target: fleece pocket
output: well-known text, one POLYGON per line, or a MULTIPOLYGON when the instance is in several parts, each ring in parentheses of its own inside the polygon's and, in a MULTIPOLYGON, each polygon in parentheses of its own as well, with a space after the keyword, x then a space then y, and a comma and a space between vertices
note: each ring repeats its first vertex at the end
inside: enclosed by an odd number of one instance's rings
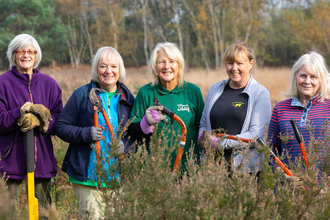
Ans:
POLYGON ((0 161, 7 158, 11 153, 12 152, 13 142, 11 142, 4 152, 3 155, 1 155, 0 161))

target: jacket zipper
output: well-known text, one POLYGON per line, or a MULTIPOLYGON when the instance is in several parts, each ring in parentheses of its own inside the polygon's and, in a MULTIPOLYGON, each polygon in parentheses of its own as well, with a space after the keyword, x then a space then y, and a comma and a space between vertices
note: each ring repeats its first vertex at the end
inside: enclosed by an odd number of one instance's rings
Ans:
MULTIPOLYGON (((34 133, 34 152, 35 150, 34 155, 34 168, 36 168, 37 154, 37 146, 36 142, 37 140, 35 132, 34 133)), ((32 74, 30 78, 29 76, 29 80, 28 89, 31 101, 33 104, 33 99, 31 90, 32 78, 32 74)))
POLYGON ((109 120, 111 120, 110 107, 110 100, 112 98, 109 99, 107 94, 108 105, 108 109, 106 110, 108 110, 109 120))

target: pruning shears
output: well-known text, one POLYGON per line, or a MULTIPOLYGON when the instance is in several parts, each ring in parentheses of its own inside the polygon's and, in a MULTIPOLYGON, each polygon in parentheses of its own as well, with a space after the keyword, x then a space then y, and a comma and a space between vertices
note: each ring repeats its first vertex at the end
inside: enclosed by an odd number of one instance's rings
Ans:
POLYGON ((38 206, 38 201, 36 197, 35 196, 35 177, 34 173, 35 169, 35 159, 34 138, 34 131, 33 129, 26 132, 26 149, 27 169, 27 176, 28 196, 28 206, 29 220, 37 220, 39 219, 38 206))
POLYGON ((169 125, 173 123, 174 121, 178 122, 181 128, 182 132, 180 143, 180 146, 177 153, 173 169, 173 173, 174 171, 178 171, 180 166, 180 163, 184 149, 186 140, 187 132, 186 126, 182 119, 176 115, 174 111, 169 110, 168 108, 163 105, 159 103, 159 99, 156 96, 153 100, 153 105, 156 106, 162 106, 163 108, 162 113, 170 117, 171 121, 169 122, 165 121, 167 120, 162 120, 164 123, 169 125))
POLYGON ((297 127, 295 119, 291 119, 290 122, 293 128, 295 136, 298 142, 302 153, 305 161, 308 167, 309 167, 309 165, 306 152, 303 141, 302 142, 302 137, 297 127))
MULTIPOLYGON (((96 95, 96 90, 100 90, 96 88, 92 88, 89 94, 89 98, 92 104, 93 104, 94 112, 94 127, 98 127, 99 126, 98 121, 98 113, 101 112, 104 118, 111 135, 114 140, 117 140, 115 134, 111 125, 108 117, 102 104, 102 100, 96 95)), ((96 153, 97 163, 100 164, 100 146, 99 141, 97 141, 95 142, 96 148, 96 153)))
MULTIPOLYGON (((257 140, 257 142, 263 146, 263 147, 268 149, 271 155, 271 156, 274 160, 283 170, 288 176, 294 177, 294 176, 291 171, 287 168, 285 166, 283 163, 275 154, 269 147, 267 147, 263 140, 259 137, 257 140)), ((248 139, 242 138, 235 136, 225 134, 217 133, 217 136, 239 141, 240 139, 243 142, 248 143, 252 143, 253 141, 252 139, 248 139)), ((304 189, 306 189, 303 186, 301 187, 304 189)))
MULTIPOLYGON (((291 171, 287 168, 285 166, 283 163, 275 154, 269 147, 267 147, 263 140, 260 137, 259 139, 258 137, 257 142, 260 144, 265 148, 267 148, 271 154, 271 156, 274 160, 284 171, 288 176, 294 177, 294 176, 291 171)), ((305 190, 304 186, 302 186, 303 190, 305 190)))

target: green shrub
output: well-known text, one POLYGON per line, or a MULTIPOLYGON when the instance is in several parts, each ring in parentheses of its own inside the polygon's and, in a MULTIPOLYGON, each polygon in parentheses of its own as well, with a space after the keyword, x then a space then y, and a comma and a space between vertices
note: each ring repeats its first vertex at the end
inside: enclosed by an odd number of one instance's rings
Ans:
MULTIPOLYGON (((328 219, 330 214, 329 203, 329 192, 320 193, 321 187, 316 183, 317 175, 315 167, 316 162, 320 160, 313 151, 313 145, 311 145, 309 155, 311 168, 306 171, 303 167, 303 162, 297 160, 298 166, 292 172, 302 179, 305 191, 287 184, 282 184, 273 177, 272 167, 270 165, 268 149, 260 149, 266 159, 262 165, 263 169, 258 178, 256 173, 248 174, 241 170, 233 170, 228 174, 228 164, 223 160, 215 159, 214 154, 210 148, 206 149, 206 156, 200 165, 195 163, 196 159, 190 154, 186 171, 182 173, 172 172, 169 168, 169 156, 171 152, 164 154, 168 140, 164 139, 164 131, 159 136, 153 135, 148 152, 144 146, 140 146, 137 153, 126 157, 120 161, 121 174, 120 187, 112 191, 117 196, 105 198, 108 208, 105 214, 106 219, 328 219)), ((177 144, 180 137, 175 137, 177 144)), ((324 142, 324 149, 329 147, 324 142)), ((113 171, 120 169, 113 167, 113 171)), ((327 183, 323 182, 323 189, 327 183)))

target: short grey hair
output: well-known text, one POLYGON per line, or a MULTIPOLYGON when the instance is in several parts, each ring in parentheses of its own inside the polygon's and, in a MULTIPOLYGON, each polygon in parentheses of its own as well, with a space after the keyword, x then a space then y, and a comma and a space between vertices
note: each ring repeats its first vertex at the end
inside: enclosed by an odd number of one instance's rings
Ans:
POLYGON ((321 102, 325 99, 330 97, 330 75, 326 66, 326 62, 323 56, 316 52, 312 51, 312 52, 305 54, 298 59, 294 64, 291 70, 291 72, 289 88, 288 92, 282 94, 289 98, 291 98, 295 96, 298 97, 299 93, 298 87, 297 84, 297 74, 302 67, 305 67, 308 72, 309 70, 309 72, 317 75, 320 82, 319 99, 321 102))
POLYGON ((118 51, 112 47, 108 46, 105 46, 97 50, 92 62, 91 73, 91 79, 96 82, 99 82, 97 70, 99 61, 103 60, 104 59, 107 55, 110 60, 112 56, 115 56, 119 64, 119 77, 118 81, 121 83, 125 80, 126 76, 126 73, 124 63, 122 58, 118 51))
POLYGON ((182 87, 184 82, 184 75, 185 61, 181 52, 177 45, 175 43, 167 42, 161 42, 156 45, 156 46, 151 55, 151 57, 149 63, 149 73, 151 77, 151 85, 154 86, 158 84, 159 83, 159 79, 158 74, 156 70, 157 68, 157 64, 158 52, 163 51, 167 54, 170 59, 175 60, 178 64, 179 67, 178 74, 177 78, 179 87, 182 87))
POLYGON ((33 68, 37 68, 40 63, 42 58, 42 54, 41 49, 38 43, 35 39, 35 38, 28 34, 19 34, 21 35, 17 35, 14 39, 13 38, 9 44, 7 52, 6 52, 8 60, 9 60, 10 64, 10 69, 12 66, 16 66, 15 59, 16 54, 16 50, 20 50, 31 45, 33 46, 35 51, 37 51, 37 54, 35 54, 35 60, 33 68))

